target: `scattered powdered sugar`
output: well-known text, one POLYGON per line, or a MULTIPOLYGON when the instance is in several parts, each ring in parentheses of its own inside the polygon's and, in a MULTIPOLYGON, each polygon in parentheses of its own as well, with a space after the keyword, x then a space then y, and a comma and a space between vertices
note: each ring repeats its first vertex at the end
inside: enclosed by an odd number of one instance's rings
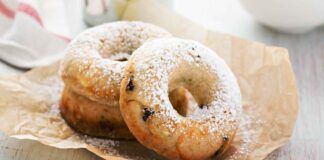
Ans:
MULTIPOLYGON (((134 159, 138 160, 147 159, 162 159, 161 157, 149 150, 135 141, 134 142, 130 141, 121 141, 117 140, 105 139, 96 138, 84 135, 78 134, 81 140, 88 144, 93 146, 101 150, 106 154, 111 155, 118 156, 129 159, 134 159), (133 151, 134 147, 136 151, 133 151)), ((263 123, 258 120, 243 113, 240 119, 240 123, 236 137, 241 140, 238 142, 236 142, 235 137, 233 144, 236 148, 235 152, 232 153, 224 159, 235 160, 246 159, 246 155, 247 155, 251 152, 250 148, 253 141, 254 132, 256 132, 256 128, 263 123)), ((54 103, 50 108, 51 109, 47 112, 51 115, 56 116, 60 116, 58 103, 54 103)), ((59 81, 60 85, 52 89, 54 93, 58 93, 62 91, 62 83, 59 81)), ((58 83, 59 79, 55 78, 52 80, 48 80, 47 83, 58 83)), ((207 113, 208 109, 204 107, 201 111, 207 113)), ((58 100, 55 101, 58 102, 58 100)))
POLYGON ((235 147, 235 151, 230 153, 225 159, 228 160, 238 160, 247 159, 247 155, 249 155, 253 150, 250 148, 254 147, 250 144, 255 144, 254 137, 257 137, 257 128, 260 128, 263 124, 264 122, 252 116, 245 113, 243 113, 240 119, 240 123, 236 136, 232 145, 236 146, 235 147))
MULTIPOLYGON (((169 100, 168 93, 170 90, 170 75, 182 65, 185 64, 187 68, 191 66, 198 69, 202 77, 180 72, 177 76, 180 74, 191 77, 192 79, 205 81, 209 80, 212 85, 206 87, 205 92, 207 97, 209 93, 213 99, 195 115, 185 118, 193 119, 197 122, 202 122, 201 127, 209 126, 209 132, 215 132, 217 131, 227 133, 236 128, 238 124, 238 118, 241 113, 241 97, 239 87, 233 74, 227 66, 224 61, 209 49, 194 41, 177 39, 178 38, 165 38, 161 39, 157 39, 146 43, 136 50, 130 60, 129 66, 135 66, 134 76, 137 81, 141 82, 138 94, 139 99, 145 98, 144 104, 151 107, 156 110, 156 116, 161 116, 165 121, 163 125, 171 131, 171 132, 175 130, 175 124, 179 123, 185 120, 174 110, 169 100)), ((181 86, 182 82, 176 82, 181 86)), ((190 70, 186 72, 194 72, 190 70)))
MULTIPOLYGON (((110 60, 124 58, 136 49, 133 56, 131 56, 129 65, 131 64, 136 66, 134 76, 137 81, 141 82, 141 89, 138 93, 138 96, 145 99, 147 106, 158 109, 154 115, 163 117, 164 121, 162 125, 168 129, 168 133, 176 131, 175 126, 185 121, 189 123, 193 121, 199 122, 201 128, 208 128, 208 132, 221 132, 224 136, 238 127, 238 119, 241 114, 241 98, 239 88, 235 77, 223 60, 209 49, 196 42, 187 40, 182 40, 174 38, 153 40, 141 45, 146 41, 152 38, 170 36, 167 32, 153 26, 149 27, 138 22, 117 22, 96 27, 85 32, 76 38, 71 44, 66 51, 67 55, 62 64, 62 75, 65 83, 76 87, 85 92, 87 87, 92 86, 95 94, 89 93, 85 93, 95 99, 100 99, 102 95, 109 96, 115 93, 119 93, 119 88, 121 80, 123 77, 122 73, 126 63, 110 60), (202 77, 190 76, 194 79, 202 80, 206 79, 210 81, 211 85, 203 86, 206 92, 206 96, 212 97, 211 101, 207 102, 198 112, 189 117, 183 118, 173 108, 168 96, 170 76, 169 75, 184 64, 198 69, 202 77)), ((82 137, 85 142, 103 149, 118 155, 118 150, 113 150, 121 145, 118 141, 97 139, 86 137, 82 137)), ((179 132, 186 132, 186 128, 182 127, 179 132)), ((242 148, 242 152, 246 150, 242 148)))
POLYGON ((87 136, 81 135, 80 134, 80 139, 82 140, 89 145, 93 146, 99 149, 105 153, 106 154, 133 160, 145 160, 150 159, 155 160, 153 159, 160 160, 165 159, 154 152, 146 148, 140 144, 136 141, 122 141, 106 139, 95 138, 87 136))
POLYGON ((94 146, 104 151, 104 153, 108 153, 113 155, 117 155, 118 157, 118 150, 115 149, 120 145, 119 142, 119 141, 107 139, 103 139, 91 137, 86 135, 82 135, 80 134, 79 136, 81 140, 82 140, 86 143, 90 145, 94 146))
MULTIPOLYGON (((78 134, 81 140, 88 144, 93 146, 101 150, 106 154, 111 155, 123 157, 129 159, 141 160, 148 159, 147 156, 150 155, 149 159, 155 159, 152 157, 156 157, 156 159, 162 159, 161 157, 155 154, 149 150, 145 150, 144 146, 142 146, 135 141, 123 141, 107 139, 96 138, 86 135, 78 134), (139 152, 130 154, 128 149, 133 147, 138 148, 143 148, 139 152), (141 154, 141 151, 148 152, 148 155, 141 154)), ((235 138, 233 143, 236 148, 235 152, 231 153, 227 157, 223 157, 227 160, 237 160, 246 159, 246 156, 251 152, 250 148, 252 143, 253 143, 253 139, 252 139, 258 125, 262 125, 262 122, 255 119, 246 114, 242 114, 240 120, 240 124, 236 135, 237 139, 239 136, 240 142, 237 144, 235 138)), ((53 104, 48 112, 51 115, 56 116, 60 116, 58 103, 53 104)))
POLYGON ((249 115, 242 114, 242 116, 240 120, 239 130, 236 136, 241 138, 241 143, 238 148, 237 147, 234 153, 233 153, 228 157, 225 159, 232 160, 246 159, 246 157, 245 157, 250 151, 249 147, 250 147, 252 135, 250 127, 252 120, 251 122, 251 117, 247 116, 249 115))
MULTIPOLYGON (((85 31, 75 38, 70 44, 65 51, 66 55, 63 60, 61 67, 61 72, 64 82, 77 92, 84 94, 94 100, 104 101, 111 100, 109 97, 118 97, 119 87, 114 86, 119 86, 123 75, 123 71, 125 63, 119 61, 125 61, 133 51, 143 44, 145 42, 151 39, 162 37, 170 37, 171 35, 163 29, 153 25, 141 22, 115 22, 101 25, 85 31), (88 88, 92 88, 90 92, 88 88)), ((118 100, 115 99, 112 103, 118 103, 118 100)))

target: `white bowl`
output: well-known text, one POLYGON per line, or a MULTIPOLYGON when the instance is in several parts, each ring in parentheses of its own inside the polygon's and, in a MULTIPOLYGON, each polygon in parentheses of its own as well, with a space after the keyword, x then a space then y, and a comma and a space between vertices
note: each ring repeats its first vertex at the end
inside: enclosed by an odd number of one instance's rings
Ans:
POLYGON ((275 29, 281 31, 289 33, 303 33, 323 24, 324 24, 324 0, 240 0, 242 5, 256 20, 265 25, 275 29))

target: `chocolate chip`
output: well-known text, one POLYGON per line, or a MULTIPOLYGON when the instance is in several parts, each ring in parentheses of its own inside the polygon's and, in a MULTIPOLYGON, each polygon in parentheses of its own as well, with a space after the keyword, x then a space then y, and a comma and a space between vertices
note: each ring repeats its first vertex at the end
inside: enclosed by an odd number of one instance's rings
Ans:
POLYGON ((224 135, 226 136, 223 136, 223 140, 224 142, 228 141, 229 137, 228 139, 228 136, 224 135))
POLYGON ((196 57, 200 58, 200 55, 199 55, 196 57))
POLYGON ((133 91, 135 87, 133 83, 133 77, 132 75, 129 79, 128 83, 126 87, 126 91, 133 91))
POLYGON ((193 47, 190 49, 195 50, 195 48, 193 47))
POLYGON ((144 113, 143 117, 142 117, 144 121, 147 121, 148 118, 156 112, 152 109, 150 108, 144 108, 144 113))

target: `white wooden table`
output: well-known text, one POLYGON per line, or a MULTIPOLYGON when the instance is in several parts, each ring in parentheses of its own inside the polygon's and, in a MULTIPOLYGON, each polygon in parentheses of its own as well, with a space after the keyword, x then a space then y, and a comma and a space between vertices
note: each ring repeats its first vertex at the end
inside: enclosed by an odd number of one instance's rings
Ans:
MULTIPOLYGON (((320 160, 324 159, 324 124, 324 26, 308 33, 300 35, 294 35, 282 34, 257 24, 240 6, 237 0, 199 0, 175 0, 174 5, 174 10, 194 21, 203 25, 211 29, 234 35, 248 39, 259 41, 271 45, 280 46, 288 48, 290 53, 290 57, 296 77, 299 90, 300 104, 300 111, 295 130, 290 143, 270 154, 267 159, 277 159, 284 160, 288 159, 299 160, 320 160)), ((76 150, 62 150, 46 146, 34 141, 26 140, 18 140, 9 138, 0 133, 0 160, 31 160, 35 159, 62 160, 73 160, 100 159, 91 153, 82 149, 76 150)), ((18 73, 23 71, 16 70, 5 64, 0 61, 0 75, 8 75, 18 73)), ((70 7, 69 12, 79 12, 77 8, 70 7)), ((84 28, 76 26, 75 35, 84 28)))

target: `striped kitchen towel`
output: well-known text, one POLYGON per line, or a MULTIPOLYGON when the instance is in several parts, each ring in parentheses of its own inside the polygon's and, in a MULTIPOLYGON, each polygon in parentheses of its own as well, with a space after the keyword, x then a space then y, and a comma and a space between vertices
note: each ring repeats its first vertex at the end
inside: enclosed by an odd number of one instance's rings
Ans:
POLYGON ((70 40, 71 34, 71 26, 69 24, 72 17, 66 14, 66 10, 69 9, 66 5, 66 1, 62 0, 0 0, 0 61, 7 63, 18 68, 26 68, 24 69, 47 65, 57 60, 63 56, 63 52, 62 52, 70 40))

